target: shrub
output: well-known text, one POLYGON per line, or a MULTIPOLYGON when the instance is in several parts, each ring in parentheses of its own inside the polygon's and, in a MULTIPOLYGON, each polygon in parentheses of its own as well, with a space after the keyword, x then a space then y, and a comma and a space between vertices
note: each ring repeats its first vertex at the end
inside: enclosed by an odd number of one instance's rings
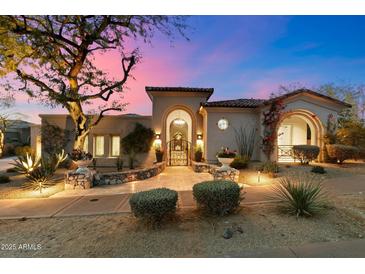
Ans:
POLYGON ((318 157, 320 150, 321 149, 317 146, 313 145, 294 145, 293 148, 293 153, 295 158, 299 159, 302 164, 307 164, 312 161, 316 159, 318 157))
POLYGON ((176 191, 165 188, 160 188, 151 190, 139 192, 132 195, 129 201, 131 208, 132 212, 135 217, 158 223, 166 216, 175 212, 178 198, 178 195, 176 191))
POLYGON ((136 158, 136 154, 143 153, 147 153, 150 149, 153 143, 155 137, 155 133, 151 128, 147 128, 143 125, 136 122, 134 130, 127 135, 123 138, 121 144, 122 144, 123 152, 129 156, 129 168, 132 169, 134 168, 134 163, 136 158))
POLYGON ((321 212, 327 207, 326 202, 326 194, 324 193, 321 181, 318 176, 305 173, 300 173, 298 174, 293 174, 290 176, 280 178, 279 183, 273 186, 273 193, 272 197, 280 201, 279 206, 283 211, 298 216, 311 216, 321 212))
POLYGON ((15 159, 13 164, 12 162, 12 165, 14 165, 14 169, 19 173, 24 174, 28 174, 34 170, 41 166, 41 159, 40 157, 28 154, 24 155, 26 156, 18 156, 18 159, 15 159))
POLYGON ((247 168, 248 162, 249 162, 249 158, 246 156, 238 156, 240 155, 236 156, 232 163, 231 162, 230 167, 240 170, 240 169, 244 169, 247 168))
POLYGON ((4 148, 3 156, 14 156, 15 154, 15 145, 13 144, 6 144, 5 143, 4 148))
POLYGON ((0 184, 10 183, 9 182, 11 181, 9 177, 9 176, 1 174, 0 175, 0 184))
POLYGON ((31 155, 34 154, 34 150, 29 146, 20 146, 15 148, 15 154, 18 156, 26 156, 27 154, 31 155))
POLYGON ((236 156, 236 152, 232 151, 230 151, 228 147, 224 148, 223 146, 221 150, 221 151, 218 152, 216 156, 219 158, 234 158, 236 156))
POLYGON ((275 161, 271 162, 272 161, 268 161, 264 163, 257 169, 260 171, 264 173, 269 173, 274 174, 279 172, 279 167, 277 163, 275 161))
POLYGON ((202 149, 199 145, 195 150, 195 154, 194 152, 195 156, 194 154, 195 158, 194 156, 196 162, 200 162, 202 161, 203 151, 202 153, 202 149))
POLYGON ((234 211, 239 205, 241 200, 240 189, 239 185, 231 181, 225 181, 207 181, 196 184, 193 187, 193 195, 199 207, 208 213, 218 215, 225 215, 230 213, 234 211))
POLYGON ((329 157, 336 159, 338 163, 342 164, 345 160, 349 159, 353 159, 356 158, 359 152, 359 149, 355 147, 351 146, 337 144, 334 144, 330 145, 326 145, 326 147, 329 157))
POLYGON ((321 166, 313 166, 311 170, 312 173, 323 174, 327 173, 326 172, 326 170, 321 166))
POLYGON ((14 166, 13 168, 10 168, 6 169, 6 172, 9 173, 13 173, 17 172, 17 170, 14 166))

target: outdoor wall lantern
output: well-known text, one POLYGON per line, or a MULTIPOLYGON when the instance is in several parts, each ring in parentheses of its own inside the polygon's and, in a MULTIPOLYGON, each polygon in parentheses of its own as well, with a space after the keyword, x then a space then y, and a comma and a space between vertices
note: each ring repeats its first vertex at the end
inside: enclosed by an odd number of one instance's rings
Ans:
POLYGON ((202 140, 202 134, 197 134, 197 138, 198 140, 202 140))

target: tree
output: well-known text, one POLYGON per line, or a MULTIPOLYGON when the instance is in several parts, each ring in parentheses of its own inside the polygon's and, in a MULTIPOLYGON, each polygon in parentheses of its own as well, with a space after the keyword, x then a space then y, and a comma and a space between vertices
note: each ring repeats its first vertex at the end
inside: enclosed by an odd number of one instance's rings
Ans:
POLYGON ((134 167, 134 162, 136 154, 143 153, 147 153, 150 149, 153 143, 154 135, 155 137, 155 132, 151 128, 147 128, 143 125, 139 123, 136 123, 134 130, 127 135, 122 139, 122 144, 123 152, 129 156, 129 165, 132 170, 134 167))
POLYGON ((82 149, 85 139, 90 130, 100 122, 106 112, 111 111, 122 111, 126 105, 115 97, 122 93, 134 67, 139 61, 141 57, 138 48, 128 51, 126 44, 127 40, 132 38, 150 42, 155 32, 159 31, 170 37, 177 33, 183 35, 186 28, 185 17, 175 16, 0 16, 0 74, 5 75, 11 75, 22 84, 21 90, 25 91, 31 98, 37 98, 40 102, 52 106, 60 105, 67 110, 75 125, 75 136, 74 149, 82 149), (120 79, 113 79, 105 72, 97 68, 93 61, 96 55, 104 53, 109 50, 118 50, 121 55, 121 65, 123 73, 120 79), (90 116, 85 113, 84 106, 102 101, 96 113, 90 116))
MULTIPOLYGON (((6 112, 1 112, 0 115, 0 158, 2 157, 4 153, 5 143, 5 132, 10 122, 9 119, 9 114, 5 113, 6 112)), ((6 93, 2 91, 1 93, 0 91, 0 109, 8 108, 12 106, 14 102, 14 98, 11 93, 6 93)))

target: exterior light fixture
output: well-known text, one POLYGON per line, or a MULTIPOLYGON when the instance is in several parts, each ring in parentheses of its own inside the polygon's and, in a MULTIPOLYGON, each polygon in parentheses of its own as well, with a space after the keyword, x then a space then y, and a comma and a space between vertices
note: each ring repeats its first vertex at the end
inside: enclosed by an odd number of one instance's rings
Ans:
POLYGON ((262 172, 258 171, 258 175, 257 180, 259 184, 260 182, 260 177, 261 173, 262 172))
POLYGON ((197 134, 197 138, 198 140, 202 140, 202 134, 197 134))
POLYGON ((184 125, 185 123, 186 122, 182 119, 178 118, 179 119, 175 119, 173 123, 176 125, 184 125))
POLYGON ((159 140, 160 138, 160 134, 156 134, 155 137, 156 140, 159 140))

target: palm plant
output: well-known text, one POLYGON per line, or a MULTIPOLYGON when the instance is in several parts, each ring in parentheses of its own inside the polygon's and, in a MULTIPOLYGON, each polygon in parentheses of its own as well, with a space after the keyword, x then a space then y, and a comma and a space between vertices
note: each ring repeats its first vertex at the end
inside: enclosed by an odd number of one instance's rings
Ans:
POLYGON ((250 132, 247 132, 245 127, 241 126, 238 130, 234 128, 235 134, 235 140, 238 150, 238 154, 241 156, 245 156, 251 159, 253 153, 255 142, 256 129, 252 128, 250 132))
POLYGON ((327 208, 326 194, 323 189, 322 182, 323 179, 315 175, 303 173, 296 173, 279 179, 279 183, 273 186, 273 193, 271 197, 276 199, 280 202, 280 206, 283 211, 298 216, 312 216, 321 212, 327 208))

